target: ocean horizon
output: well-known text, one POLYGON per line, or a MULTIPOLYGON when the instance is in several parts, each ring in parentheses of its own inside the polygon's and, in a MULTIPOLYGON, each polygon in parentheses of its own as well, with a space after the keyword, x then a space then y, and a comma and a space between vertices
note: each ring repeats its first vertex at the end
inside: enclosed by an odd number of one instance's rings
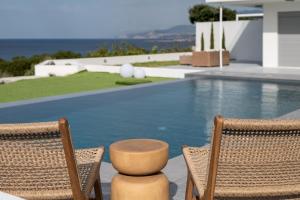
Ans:
POLYGON ((195 43, 191 41, 174 41, 158 39, 0 39, 0 59, 10 60, 14 57, 21 56, 29 57, 33 55, 44 54, 49 54, 54 53, 58 51, 71 51, 82 54, 83 56, 89 52, 96 50, 101 47, 105 47, 110 49, 113 44, 117 44, 119 43, 126 42, 145 49, 151 50, 153 46, 157 46, 159 49, 178 48, 184 48, 191 47, 195 43))

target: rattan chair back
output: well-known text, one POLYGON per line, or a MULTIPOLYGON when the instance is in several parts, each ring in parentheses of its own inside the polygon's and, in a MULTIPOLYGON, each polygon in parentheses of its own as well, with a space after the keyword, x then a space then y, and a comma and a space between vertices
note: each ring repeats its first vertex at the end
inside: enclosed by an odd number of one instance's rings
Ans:
MULTIPOLYGON (((72 145, 69 133, 67 120, 62 119, 58 122, 33 123, 19 124, 0 124, 0 191, 9 192, 18 189, 18 191, 30 192, 34 197, 39 195, 33 192, 49 191, 49 198, 51 195, 51 190, 64 193, 67 191, 73 192, 74 197, 81 197, 80 181, 78 177, 78 173, 72 145)), ((19 194, 19 196, 23 196, 25 194, 19 194)))
POLYGON ((208 187, 206 193, 209 199, 213 199, 213 195, 225 197, 227 196, 234 197, 269 196, 300 195, 300 120, 253 120, 231 119, 224 119, 218 115, 215 120, 215 125, 212 144, 208 181, 208 187), (222 194, 214 194, 218 192, 222 194))

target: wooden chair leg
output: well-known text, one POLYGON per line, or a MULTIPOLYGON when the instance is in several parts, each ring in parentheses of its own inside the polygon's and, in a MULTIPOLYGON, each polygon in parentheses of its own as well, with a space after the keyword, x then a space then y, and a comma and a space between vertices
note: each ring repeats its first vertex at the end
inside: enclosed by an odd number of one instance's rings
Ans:
POLYGON ((102 192, 100 177, 98 174, 98 177, 96 181, 95 180, 94 188, 95 196, 95 200, 101 200, 103 199, 102 192))
POLYGON ((187 179, 186 187, 185 200, 193 200, 193 183, 192 178, 190 172, 188 172, 187 179))

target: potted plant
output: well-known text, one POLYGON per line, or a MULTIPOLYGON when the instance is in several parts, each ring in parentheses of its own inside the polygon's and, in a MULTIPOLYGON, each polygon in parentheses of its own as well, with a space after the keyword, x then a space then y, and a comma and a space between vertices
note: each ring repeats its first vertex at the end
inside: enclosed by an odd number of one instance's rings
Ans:
MULTIPOLYGON (((181 65, 192 65, 192 63, 193 55, 183 55, 179 57, 179 61, 181 65)), ((205 47, 204 40, 204 35, 202 31, 200 40, 201 42, 201 51, 204 51, 205 47)))
MULTIPOLYGON (((205 52, 204 41, 204 36, 202 32, 201 37, 201 51, 195 51, 193 52, 192 61, 192 66, 199 67, 213 67, 218 66, 220 65, 219 56, 219 51, 215 50, 214 31, 214 27, 212 22, 211 26, 210 39, 210 50, 206 51, 205 52)), ((222 45, 223 53, 223 65, 228 65, 229 63, 229 58, 230 56, 228 51, 226 51, 225 44, 225 33, 223 29, 222 45)))

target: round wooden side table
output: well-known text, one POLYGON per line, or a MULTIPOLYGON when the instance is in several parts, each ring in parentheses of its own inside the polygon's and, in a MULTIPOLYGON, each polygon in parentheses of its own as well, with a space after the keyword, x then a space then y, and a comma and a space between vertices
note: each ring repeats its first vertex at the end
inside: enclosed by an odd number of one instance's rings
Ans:
POLYGON ((119 173, 112 178, 111 200, 169 200, 169 183, 167 177, 160 171, 164 168, 168 160, 168 153, 169 145, 163 141, 148 139, 130 139, 116 142, 110 145, 109 152, 110 150, 110 158, 113 166, 119 173))

